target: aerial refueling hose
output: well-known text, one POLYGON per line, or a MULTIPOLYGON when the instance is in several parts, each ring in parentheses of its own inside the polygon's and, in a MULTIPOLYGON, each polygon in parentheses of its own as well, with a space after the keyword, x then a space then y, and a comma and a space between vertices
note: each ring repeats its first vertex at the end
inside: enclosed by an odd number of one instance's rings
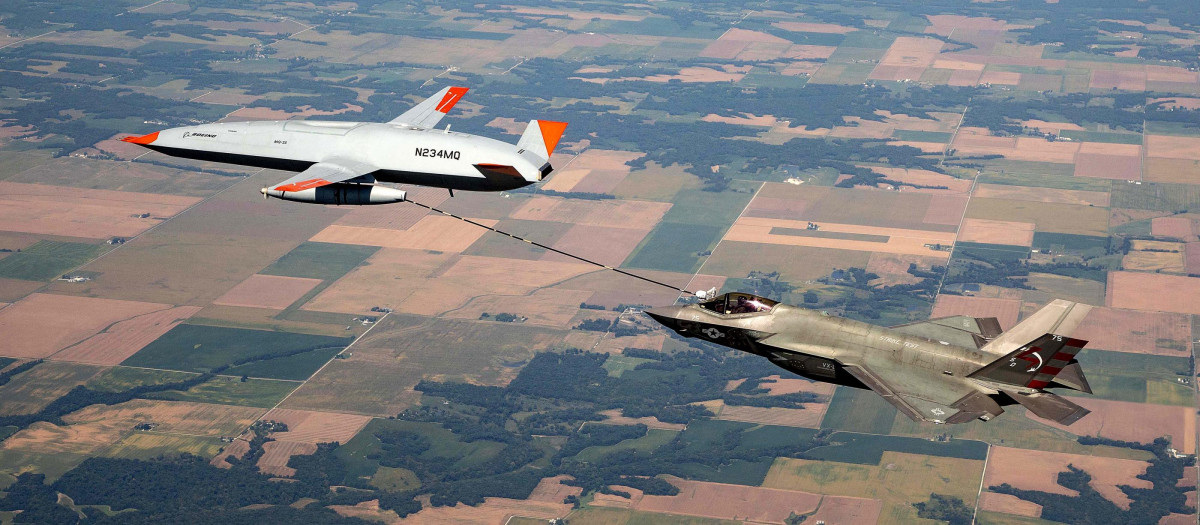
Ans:
POLYGON ((485 229, 532 245, 549 251, 563 255, 582 262, 660 286, 691 296, 697 296, 697 294, 675 286, 639 275, 557 249, 486 225, 458 215, 427 205, 406 198, 405 201, 427 209, 485 229))

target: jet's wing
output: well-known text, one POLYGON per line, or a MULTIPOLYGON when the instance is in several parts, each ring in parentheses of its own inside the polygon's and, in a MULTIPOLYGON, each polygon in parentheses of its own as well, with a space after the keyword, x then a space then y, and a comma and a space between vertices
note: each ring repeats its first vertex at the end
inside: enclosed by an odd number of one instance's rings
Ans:
POLYGON ((881 371, 858 365, 843 365, 846 371, 897 408, 902 413, 915 421, 925 421, 951 424, 968 422, 977 418, 987 420, 1002 413, 1003 409, 990 397, 960 382, 940 380, 942 378, 907 378, 899 377, 902 372, 881 371))
POLYGON ((1000 325, 996 318, 978 318, 960 315, 927 320, 891 327, 892 330, 936 341, 942 341, 959 346, 970 348, 979 348, 1002 333, 1000 325))
POLYGON ((314 164, 304 171, 268 189, 268 191, 289 192, 296 192, 332 184, 362 178, 361 182, 373 182, 373 178, 369 174, 377 170, 373 167, 353 161, 333 160, 314 164))
POLYGON ((388 123, 400 125, 405 125, 423 128, 431 128, 437 124, 455 105, 466 94, 469 89, 465 87, 446 87, 391 121, 388 123))

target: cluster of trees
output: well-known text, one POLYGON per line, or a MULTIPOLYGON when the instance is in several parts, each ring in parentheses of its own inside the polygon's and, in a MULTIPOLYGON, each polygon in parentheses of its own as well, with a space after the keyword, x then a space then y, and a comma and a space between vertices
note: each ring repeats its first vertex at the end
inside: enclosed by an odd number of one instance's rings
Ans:
POLYGON ((974 520, 974 512, 972 508, 967 506, 960 497, 931 493, 930 498, 927 502, 919 502, 912 505, 918 510, 918 517, 931 520, 944 521, 949 525, 971 525, 974 520))
POLYGON ((33 368, 42 363, 44 360, 38 359, 39 360, 30 361, 16 366, 0 374, 0 386, 8 383, 12 378, 33 368))

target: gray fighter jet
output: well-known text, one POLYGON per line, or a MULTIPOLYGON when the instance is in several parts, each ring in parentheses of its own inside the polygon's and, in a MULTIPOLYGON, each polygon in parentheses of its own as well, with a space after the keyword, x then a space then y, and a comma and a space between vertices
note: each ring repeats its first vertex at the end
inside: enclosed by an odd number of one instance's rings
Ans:
POLYGON ((877 326, 781 303, 746 293, 700 294, 703 303, 647 309, 646 314, 685 337, 696 338, 765 357, 778 366, 813 380, 872 390, 913 420, 937 423, 963 423, 978 419, 986 421, 1004 412, 1002 406, 1020 404, 1039 417, 1070 426, 1090 411, 1044 389, 1058 387, 1092 393, 1075 356, 1087 342, 1068 336, 1092 307, 1063 300, 1054 301, 1003 334, 996 319, 954 316, 890 327, 877 326))

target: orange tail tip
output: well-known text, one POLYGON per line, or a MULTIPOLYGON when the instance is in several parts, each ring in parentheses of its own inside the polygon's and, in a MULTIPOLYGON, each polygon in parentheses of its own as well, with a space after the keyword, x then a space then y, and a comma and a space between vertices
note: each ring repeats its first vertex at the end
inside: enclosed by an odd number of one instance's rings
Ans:
POLYGON ((439 102, 435 108, 436 111, 443 113, 448 113, 463 97, 469 90, 469 88, 463 87, 451 87, 439 102))
POLYGON ((130 136, 119 139, 124 142, 142 145, 147 145, 152 143, 158 138, 159 132, 155 132, 141 136, 130 136))
POLYGON ((568 124, 564 122, 537 120, 546 148, 547 154, 553 154, 558 143, 568 124))

